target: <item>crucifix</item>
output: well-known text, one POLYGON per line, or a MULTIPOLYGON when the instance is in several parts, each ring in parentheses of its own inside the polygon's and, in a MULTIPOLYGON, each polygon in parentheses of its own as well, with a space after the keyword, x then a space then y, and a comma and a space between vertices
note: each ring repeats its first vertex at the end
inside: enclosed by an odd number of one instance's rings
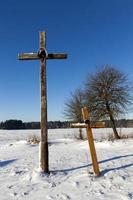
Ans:
POLYGON ((47 130, 47 94, 46 75, 46 60, 49 59, 65 59, 67 58, 67 54, 63 53, 62 54, 58 53, 57 54, 53 53, 49 54, 46 50, 46 32, 40 32, 39 34, 40 44, 40 48, 38 52, 36 53, 27 53, 19 54, 18 57, 19 60, 39 60, 40 62, 40 72, 41 90, 41 136, 40 145, 40 149, 39 153, 40 153, 39 163, 40 167, 43 172, 49 173, 48 147, 47 130))
POLYGON ((105 122, 96 122, 95 124, 91 125, 90 118, 89 114, 88 109, 89 108, 85 107, 83 108, 82 109, 82 114, 84 122, 85 123, 76 123, 71 125, 71 127, 76 128, 86 128, 88 142, 90 150, 91 157, 94 171, 97 176, 100 176, 100 172, 98 163, 96 151, 94 141, 92 132, 92 128, 105 128, 105 122))

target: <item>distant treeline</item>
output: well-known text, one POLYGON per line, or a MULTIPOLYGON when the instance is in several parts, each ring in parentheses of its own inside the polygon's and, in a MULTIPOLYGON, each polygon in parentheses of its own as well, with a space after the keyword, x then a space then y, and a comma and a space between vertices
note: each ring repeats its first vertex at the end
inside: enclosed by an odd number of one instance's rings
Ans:
MULTIPOLYGON (((133 119, 122 119, 114 121, 116 122, 116 127, 130 128, 133 128, 133 119)), ((105 120, 105 125, 107 128, 111 128, 112 127, 111 124, 110 120, 105 120)))
MULTIPOLYGON (((16 120, 10 119, 12 120, 6 120, 5 122, 1 122, 0 125, 0 129, 10 130, 27 129, 40 129, 40 122, 24 122, 21 120, 16 120)), ((48 124, 48 129, 52 129, 65 128, 70 128, 72 122, 68 121, 49 121, 48 124)), ((128 128, 133 127, 133 121, 132 119, 128 120, 130 119, 125 120, 127 119, 120 119, 122 120, 117 120, 116 123, 117 127, 123 127, 128 128)), ((105 125, 107 128, 111 128, 111 122, 109 120, 105 120, 105 125)))
MULTIPOLYGON (((10 120, 6 120, 5 122, 1 122, 0 125, 0 129, 11 130, 26 129, 40 129, 40 122, 24 122, 21 120, 16 120, 12 119, 10 120)), ((58 121, 49 121, 48 124, 48 129, 66 128, 69 128, 70 126, 70 122, 68 121, 62 121, 64 122, 58 121)))

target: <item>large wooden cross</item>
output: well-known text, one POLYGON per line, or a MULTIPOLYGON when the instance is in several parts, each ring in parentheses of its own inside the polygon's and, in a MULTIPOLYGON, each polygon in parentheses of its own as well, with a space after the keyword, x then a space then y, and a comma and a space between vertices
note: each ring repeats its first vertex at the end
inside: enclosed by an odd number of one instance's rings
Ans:
POLYGON ((46 46, 46 32, 41 32, 39 33, 40 43, 40 48, 38 52, 36 53, 29 53, 19 54, 18 57, 19 60, 40 60, 40 64, 41 68, 40 70, 41 88, 41 133, 40 150, 40 154, 39 163, 40 167, 43 172, 49 173, 49 167, 48 154, 48 150, 47 131, 47 96, 46 77, 46 60, 49 59, 63 59, 67 58, 67 54, 59 54, 61 53, 53 54, 54 53, 49 54, 49 52, 47 55, 46 46))

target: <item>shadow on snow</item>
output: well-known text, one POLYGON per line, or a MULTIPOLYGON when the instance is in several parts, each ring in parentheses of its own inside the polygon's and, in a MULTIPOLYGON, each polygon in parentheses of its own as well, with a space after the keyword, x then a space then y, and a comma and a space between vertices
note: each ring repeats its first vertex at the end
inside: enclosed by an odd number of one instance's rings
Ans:
POLYGON ((18 159, 14 159, 10 160, 0 161, 0 167, 4 167, 16 161, 18 159))
MULTIPOLYGON (((92 166, 92 162, 91 164, 83 165, 77 167, 65 169, 57 170, 51 170, 52 174, 53 173, 63 172, 66 173, 81 169, 86 168, 90 166, 92 166)), ((106 169, 102 171, 101 172, 101 176, 103 176, 110 171, 114 170, 118 170, 123 169, 128 167, 133 166, 133 163, 130 163, 130 164, 119 166, 121 167, 117 167, 106 169)), ((128 154, 130 155, 118 156, 114 157, 100 161, 99 164, 104 163, 115 160, 122 158, 130 157, 133 156, 133 154, 128 154)))

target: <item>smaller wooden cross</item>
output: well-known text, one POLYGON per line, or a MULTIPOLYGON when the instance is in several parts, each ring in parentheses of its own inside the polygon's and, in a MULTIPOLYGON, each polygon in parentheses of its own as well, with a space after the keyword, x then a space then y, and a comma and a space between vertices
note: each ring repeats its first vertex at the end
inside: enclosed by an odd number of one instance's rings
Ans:
POLYGON ((71 127, 78 128, 86 128, 88 142, 90 150, 92 161, 94 171, 97 176, 101 175, 100 174, 99 166, 98 163, 97 158, 96 151, 95 147, 94 142, 92 131, 92 128, 105 128, 105 122, 97 122, 93 125, 91 125, 90 120, 89 113, 87 107, 83 107, 85 108, 82 108, 82 111, 83 119, 85 123, 80 123, 72 124, 71 127))
POLYGON ((41 89, 41 132, 40 151, 40 167, 43 172, 49 173, 48 153, 48 149, 47 132, 47 96, 46 77, 46 60, 51 59, 65 59, 67 58, 67 54, 63 53, 62 54, 60 53, 52 54, 54 53, 47 53, 46 48, 46 32, 41 32, 39 33, 40 39, 40 48, 38 52, 36 53, 27 53, 19 54, 18 57, 19 60, 39 60, 40 62, 40 71, 41 89))

